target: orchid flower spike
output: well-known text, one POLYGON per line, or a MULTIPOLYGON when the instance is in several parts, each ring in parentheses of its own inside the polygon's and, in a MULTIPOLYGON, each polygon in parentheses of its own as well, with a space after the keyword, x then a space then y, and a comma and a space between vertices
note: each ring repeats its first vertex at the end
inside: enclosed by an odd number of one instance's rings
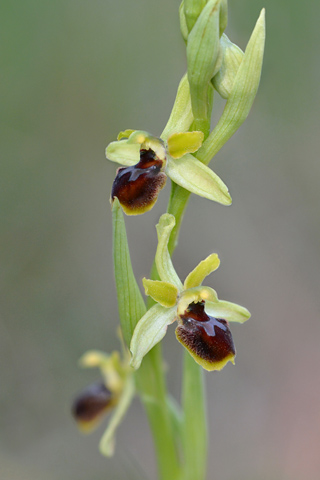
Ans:
POLYGON ((168 249, 168 242, 175 223, 174 215, 163 214, 157 226, 158 245, 155 259, 160 281, 144 279, 143 282, 146 294, 150 296, 157 302, 139 321, 134 331, 130 347, 132 355, 131 364, 135 369, 139 368, 144 356, 165 336, 168 325, 177 322, 176 333, 177 339, 188 351, 197 363, 208 371, 221 370, 230 360, 233 364, 236 353, 228 322, 235 322, 242 323, 250 318, 250 314, 246 308, 233 303, 218 299, 216 291, 211 288, 202 285, 203 279, 219 267, 220 261, 217 254, 211 254, 206 259, 199 263, 182 284, 173 266, 168 249))

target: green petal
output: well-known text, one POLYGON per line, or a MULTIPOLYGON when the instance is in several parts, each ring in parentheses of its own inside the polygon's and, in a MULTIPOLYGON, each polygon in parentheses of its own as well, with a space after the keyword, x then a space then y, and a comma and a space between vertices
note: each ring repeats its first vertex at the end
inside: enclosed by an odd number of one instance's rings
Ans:
POLYGON ((135 130, 131 129, 127 129, 124 131, 119 132, 118 136, 117 137, 118 142, 120 140, 129 138, 131 134, 135 132, 135 130))
POLYGON ((175 225, 175 217, 170 214, 163 214, 160 218, 159 223, 156 227, 158 236, 158 245, 155 258, 156 267, 161 280, 175 285, 180 292, 183 288, 183 286, 176 272, 172 263, 171 257, 168 250, 168 243, 170 238, 171 232, 175 225))
POLYGON ((187 289, 191 288, 196 287, 202 284, 203 280, 210 274, 218 268, 220 264, 219 258, 217 254, 211 254, 204 260, 199 263, 195 268, 186 278, 184 284, 184 288, 187 289))
POLYGON ((223 113, 218 123, 212 132, 206 140, 197 154, 197 158, 207 165, 213 157, 231 137, 241 125, 247 117, 253 103, 259 84, 262 66, 265 38, 265 10, 263 9, 257 22, 248 44, 242 61, 235 79, 233 88, 226 103, 223 113))
POLYGON ((118 427, 126 413, 132 401, 135 392, 134 383, 132 376, 130 374, 127 379, 124 389, 122 393, 118 404, 115 410, 107 428, 100 442, 100 450, 102 454, 109 457, 114 454, 115 444, 115 434, 118 427))
POLYGON ((88 368, 98 368, 110 361, 110 355, 107 354, 101 351, 95 350, 91 350, 82 355, 82 356, 79 360, 79 364, 81 367, 88 368))
POLYGON ((120 359, 120 355, 118 351, 113 351, 111 355, 108 355, 103 352, 92 350, 87 352, 80 358, 79 363, 81 367, 88 368, 99 368, 107 386, 110 390, 114 393, 121 391, 123 387, 123 376, 125 372, 126 367, 122 364, 120 359))
POLYGON ((177 160, 173 159, 169 159, 166 172, 169 177, 176 183, 190 192, 225 205, 230 205, 232 201, 227 187, 224 183, 213 171, 190 154, 186 154, 182 158, 177 160))
POLYGON ((245 307, 226 301, 220 300, 214 303, 212 302, 205 302, 205 311, 208 315, 216 318, 220 318, 232 322, 243 323, 249 319, 251 315, 249 311, 245 307))
POLYGON ((107 159, 125 166, 132 166, 139 162, 140 156, 140 144, 129 143, 128 139, 119 141, 111 142, 108 146, 105 151, 107 159))
POLYGON ((133 331, 137 323, 146 311, 146 309, 143 298, 133 273, 124 220, 122 210, 119 202, 116 197, 113 202, 112 212, 113 220, 113 252, 114 268, 117 294, 119 315, 121 327, 124 339, 127 345, 129 345, 133 331))
POLYGON ((203 132, 199 131, 194 131, 192 132, 183 132, 175 133, 170 136, 167 141, 168 147, 168 151, 171 157, 176 159, 181 157, 187 153, 193 153, 197 151, 201 147, 204 137, 203 132))
POLYGON ((150 280, 145 278, 143 280, 143 285, 145 289, 145 293, 153 298, 157 302, 163 306, 168 308, 173 307, 176 303, 178 294, 178 290, 176 286, 170 283, 161 281, 154 280, 150 280))
POLYGON ((218 299, 216 291, 210 287, 205 287, 199 286, 201 287, 190 288, 182 293, 177 306, 177 315, 184 315, 187 309, 191 303, 198 303, 203 301, 212 303, 218 301, 218 299))
POLYGON ((176 314, 176 307, 168 308, 161 306, 163 305, 156 304, 148 310, 138 323, 134 331, 130 347, 132 354, 131 366, 135 369, 139 368, 143 358, 156 344, 160 342, 165 335, 167 330, 167 326, 175 320, 176 314))
POLYGON ((181 80, 178 89, 176 97, 173 108, 166 126, 161 135, 161 138, 165 141, 170 135, 174 133, 188 131, 193 121, 189 83, 186 73, 181 80))

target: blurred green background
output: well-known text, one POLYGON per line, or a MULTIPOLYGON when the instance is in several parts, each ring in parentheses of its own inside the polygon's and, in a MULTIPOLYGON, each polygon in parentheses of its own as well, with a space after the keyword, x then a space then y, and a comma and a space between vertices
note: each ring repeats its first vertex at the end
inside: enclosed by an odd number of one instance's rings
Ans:
MULTIPOLYGON (((118 450, 112 461, 100 456, 97 446, 104 427, 88 438, 79 434, 69 413, 72 396, 99 376, 79 369, 76 362, 83 352, 94 347, 108 351, 118 347, 116 332, 118 321, 112 267, 112 239, 109 195, 116 167, 104 159, 104 148, 124 128, 144 129, 159 135, 169 115, 179 80, 186 68, 184 45, 179 33, 178 1, 132 0, 3 1, 0 8, 1 36, 1 119, 0 342, 0 475, 2 480, 111 480, 155 478, 154 458, 148 427, 141 406, 136 399, 118 434, 118 450)), ((264 68, 259 93, 247 122, 215 158, 211 165, 229 186, 234 202, 229 209, 192 196, 184 222, 174 264, 183 277, 204 257, 215 250, 221 257, 221 266, 208 283, 219 291, 219 296, 249 307, 253 319, 243 326, 232 327, 238 353, 236 366, 227 366, 222 373, 207 374, 208 402, 211 438, 208 480, 319 480, 320 467, 320 386, 319 203, 320 198, 319 125, 319 3, 284 0, 230 0, 227 34, 244 49, 262 6, 267 8, 267 42, 264 68)), ((153 211, 141 217, 126 219, 134 267, 139 279, 148 274, 156 245, 155 224, 167 205, 169 182, 153 211)), ((178 399, 182 352, 170 328, 164 343, 170 388, 178 399)))

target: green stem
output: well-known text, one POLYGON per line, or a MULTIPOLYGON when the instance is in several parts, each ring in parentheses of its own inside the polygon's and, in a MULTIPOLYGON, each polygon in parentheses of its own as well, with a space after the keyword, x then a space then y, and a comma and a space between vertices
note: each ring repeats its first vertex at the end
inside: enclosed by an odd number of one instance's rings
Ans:
POLYGON ((179 480, 181 469, 178 461, 175 440, 167 400, 167 396, 161 349, 161 345, 157 344, 144 359, 140 368, 136 373, 136 377, 137 387, 140 393, 141 399, 145 407, 153 436, 157 458, 158 471, 160 480, 179 480))
POLYGON ((184 458, 184 471, 183 480, 204 480, 206 474, 207 452, 207 440, 208 440, 206 420, 205 390, 203 370, 194 360, 188 352, 185 352, 184 359, 182 398, 184 417, 183 436, 184 458))
MULTIPOLYGON (((183 407, 183 424, 182 439, 184 455, 183 473, 182 480, 204 480, 206 471, 207 455, 207 445, 208 437, 206 425, 205 391, 202 367, 197 364, 187 351, 184 356, 182 407, 183 407)), ((172 182, 172 189, 167 211, 175 216, 176 220, 176 224, 171 236, 169 243, 169 251, 172 254, 178 242, 178 238, 181 225, 185 210, 191 193, 172 182)))
MULTIPOLYGON (((176 480, 180 478, 181 471, 178 461, 176 447, 168 405, 162 354, 160 345, 156 345, 144 359, 142 365, 136 375, 137 387, 139 391, 147 413, 154 440, 158 464, 159 478, 165 480, 176 480)), ((167 212, 175 216, 176 224, 171 235, 168 247, 171 256, 177 244, 179 233, 185 209, 191 193, 173 182, 167 212)), ((202 372, 188 353, 189 358, 185 363, 184 382, 187 386, 192 382, 198 386, 192 397, 193 401, 205 419, 205 411, 203 403, 204 396, 202 383, 200 379, 202 372), (189 369, 190 358, 194 365, 189 369)), ((202 480, 205 469, 205 453, 203 463, 199 464, 200 455, 197 454, 195 460, 193 455, 186 461, 186 465, 194 464, 191 471, 195 473, 192 480, 202 480)), ((185 457, 189 456, 193 443, 192 437, 187 441, 189 429, 183 428, 184 438, 185 457)), ((184 416, 184 425, 189 423, 193 414, 190 402, 184 402, 186 409, 184 416)), ((152 264, 151 279, 157 279, 158 275, 155 263, 152 264)), ((204 432, 205 420, 200 422, 200 432, 204 432)), ((206 447, 200 443, 202 452, 206 452, 206 447)), ((201 438, 206 446, 206 433, 201 438)), ((210 96, 210 112, 212 107, 212 96, 210 96)), ((148 303, 149 308, 153 303, 148 303)), ((186 475, 186 469, 182 474, 186 475)))
MULTIPOLYGON (((184 377, 184 416, 183 437, 182 441, 184 449, 185 464, 182 473, 178 464, 176 446, 168 407, 161 346, 157 345, 148 353, 136 375, 138 388, 147 413, 154 440, 158 464, 159 478, 165 480, 176 480, 180 478, 184 480, 203 480, 206 466, 206 444, 207 438, 205 417, 204 396, 201 367, 197 365, 188 353, 185 354, 184 377), (196 427, 199 422, 199 435, 202 439, 198 442, 197 437, 189 436, 191 430, 196 427), (196 385, 188 401, 189 385, 196 385), (195 474, 190 476, 189 470, 195 474), (194 423, 193 418, 198 420, 194 423), (193 408, 197 410, 196 414, 193 408)), ((175 216, 176 223, 169 242, 169 252, 172 254, 178 242, 179 232, 186 207, 191 193, 173 182, 167 212, 175 216)), ((154 262, 151 273, 151 279, 158 279, 157 269, 154 262)))
MULTIPOLYGON (((180 467, 176 450, 176 444, 170 417, 170 412, 167 400, 167 396, 161 351, 161 346, 157 345, 144 359, 142 366, 135 374, 136 385, 146 409, 155 445, 160 480, 178 480, 180 473, 180 467)), ((125 342, 129 346, 135 326, 146 311, 145 304, 133 273, 123 214, 118 200, 115 198, 112 209, 113 219, 113 255, 115 276, 119 308, 119 314, 125 342)))
POLYGON ((176 222, 175 226, 171 234, 170 240, 168 245, 168 249, 171 255, 177 246, 179 233, 185 210, 187 206, 190 195, 189 191, 184 189, 173 182, 172 183, 171 193, 167 210, 168 213, 174 215, 176 222))
MULTIPOLYGON (((177 457, 176 445, 168 405, 168 401, 163 364, 161 345, 156 345, 145 358, 140 368, 136 374, 138 391, 145 406, 154 440, 158 466, 159 478, 165 480, 176 480, 180 478, 181 470, 177 457)), ((176 225, 173 231, 170 239, 169 248, 171 255, 176 245, 183 216, 190 194, 191 193, 172 182, 172 188, 168 208, 168 212, 174 215, 176 219, 176 225)), ((151 279, 155 279, 159 278, 154 261, 151 272, 151 279)), ((154 302, 150 298, 148 304, 149 309, 154 302)))
MULTIPOLYGON (((194 360, 187 351, 184 356, 182 405, 183 409, 183 423, 182 438, 184 458, 182 477, 183 480, 204 480, 206 475, 207 453, 208 436, 206 423, 205 389, 202 369, 194 360)), ((177 244, 181 225, 186 207, 191 193, 173 182, 167 212, 175 216, 176 223, 171 235, 168 247, 171 256, 177 244)), ((198 127, 204 133, 206 138, 210 129, 210 122, 207 118, 207 123, 204 128, 198 127)), ((210 104, 208 109, 211 115, 213 96, 213 89, 210 96, 210 104)), ((153 268, 153 273, 156 273, 156 268, 154 263, 153 268)))

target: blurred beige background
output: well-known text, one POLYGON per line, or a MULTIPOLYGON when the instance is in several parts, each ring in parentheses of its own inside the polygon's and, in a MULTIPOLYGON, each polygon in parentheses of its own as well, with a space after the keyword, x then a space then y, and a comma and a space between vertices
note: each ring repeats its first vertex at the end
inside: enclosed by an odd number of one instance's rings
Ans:
MULTIPOLYGON (((112 239, 109 194, 116 167, 104 159, 104 148, 122 128, 142 128, 159 135, 168 117, 180 78, 186 69, 184 45, 179 32, 177 0, 123 0, 3 1, 1 7, 1 116, 0 335, 0 430, 0 475, 2 480, 92 480, 155 479, 154 460, 148 427, 137 399, 119 431, 116 457, 110 461, 100 456, 97 447, 103 428, 88 438, 79 435, 69 413, 72 396, 97 377, 95 373, 78 370, 77 361, 83 352, 93 347, 109 351, 118 346, 115 333, 118 320, 112 269, 112 239)), ((221 256, 221 268, 209 280, 221 297, 247 306, 253 314, 249 323, 232 328, 238 354, 235 368, 230 365, 221 372, 207 375, 211 439, 208 480, 318 480, 320 473, 320 383, 319 206, 320 202, 319 121, 319 3, 284 0, 230 0, 228 35, 244 49, 262 6, 267 8, 267 48, 260 91, 247 122, 215 158, 211 165, 229 186, 234 206, 226 208, 192 196, 182 229, 180 243, 174 257, 178 271, 183 277, 204 257, 215 250, 221 256)), ((156 248, 155 224, 167 205, 169 182, 153 211, 141 217, 126 219, 134 267, 139 279, 147 274, 156 248)), ((182 350, 171 327, 165 341, 169 383, 174 394, 178 399, 182 350)))

